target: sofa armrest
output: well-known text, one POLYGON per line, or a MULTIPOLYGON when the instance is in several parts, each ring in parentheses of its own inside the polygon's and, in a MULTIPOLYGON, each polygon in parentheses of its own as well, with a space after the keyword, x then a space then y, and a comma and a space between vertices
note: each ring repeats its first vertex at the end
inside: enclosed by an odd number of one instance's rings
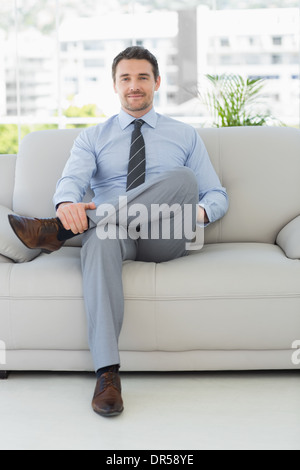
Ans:
POLYGON ((8 217, 10 214, 14 214, 13 211, 1 205, 0 206, 0 255, 10 259, 16 263, 23 263, 28 262, 40 255, 41 251, 39 250, 31 250, 25 247, 15 234, 12 229, 10 225, 8 217))
POLYGON ((2 155, 1 153, 0 158, 0 204, 8 208, 12 208, 15 179, 16 155, 2 155))
POLYGON ((300 216, 296 218, 286 226, 282 229, 277 238, 276 242, 279 247, 283 250, 288 258, 293 259, 300 259, 300 216))

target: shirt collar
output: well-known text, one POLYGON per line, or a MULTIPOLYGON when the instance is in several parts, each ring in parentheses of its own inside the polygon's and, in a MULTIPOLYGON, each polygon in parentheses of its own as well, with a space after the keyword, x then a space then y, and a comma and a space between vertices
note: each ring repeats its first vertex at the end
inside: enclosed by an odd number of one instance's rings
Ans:
MULTIPOLYGON (((122 109, 121 110, 118 117, 119 117, 119 122, 122 130, 123 130, 128 127, 131 123, 135 121, 134 117, 130 115, 122 109)), ((152 128, 155 128, 157 123, 158 117, 153 107, 149 112, 140 118, 141 119, 152 128)))

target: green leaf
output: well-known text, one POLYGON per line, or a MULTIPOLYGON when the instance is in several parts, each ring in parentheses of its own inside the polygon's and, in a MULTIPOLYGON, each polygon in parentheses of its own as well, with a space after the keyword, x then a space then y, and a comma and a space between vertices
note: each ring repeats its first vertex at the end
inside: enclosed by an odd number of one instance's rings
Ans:
POLYGON ((249 78, 245 79, 240 75, 225 74, 221 75, 206 75, 208 81, 209 89, 206 93, 198 93, 198 97, 208 108, 212 116, 214 121, 213 125, 217 127, 248 126, 263 126, 273 122, 282 125, 281 123, 270 115, 262 115, 255 111, 255 107, 260 101, 261 93, 265 86, 266 82, 262 79, 253 79, 249 78))

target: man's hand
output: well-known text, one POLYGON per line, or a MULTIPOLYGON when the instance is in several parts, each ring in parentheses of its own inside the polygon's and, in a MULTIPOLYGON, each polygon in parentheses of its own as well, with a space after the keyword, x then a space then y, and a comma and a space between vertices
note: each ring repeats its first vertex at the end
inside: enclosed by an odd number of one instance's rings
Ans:
POLYGON ((88 219, 86 213, 87 210, 95 210, 97 206, 93 203, 78 203, 78 204, 67 202, 59 205, 56 215, 60 220, 66 230, 71 230, 75 235, 84 233, 88 228, 88 219))
POLYGON ((197 218, 198 223, 202 223, 207 224, 209 223, 209 220, 206 212, 203 208, 199 206, 198 215, 198 220, 197 218))

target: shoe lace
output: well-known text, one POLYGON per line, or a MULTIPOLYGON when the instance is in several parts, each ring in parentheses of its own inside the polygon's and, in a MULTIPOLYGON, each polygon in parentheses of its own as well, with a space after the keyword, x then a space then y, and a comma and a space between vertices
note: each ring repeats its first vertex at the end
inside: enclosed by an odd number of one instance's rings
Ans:
POLYGON ((119 383, 118 376, 116 373, 112 372, 110 372, 103 374, 101 377, 101 389, 106 389, 111 386, 116 387, 114 388, 119 389, 119 383))
POLYGON ((44 224, 41 225, 41 232, 42 234, 45 230, 47 234, 49 230, 51 231, 55 231, 59 230, 63 227, 59 219, 50 219, 50 218, 44 220, 44 224))

